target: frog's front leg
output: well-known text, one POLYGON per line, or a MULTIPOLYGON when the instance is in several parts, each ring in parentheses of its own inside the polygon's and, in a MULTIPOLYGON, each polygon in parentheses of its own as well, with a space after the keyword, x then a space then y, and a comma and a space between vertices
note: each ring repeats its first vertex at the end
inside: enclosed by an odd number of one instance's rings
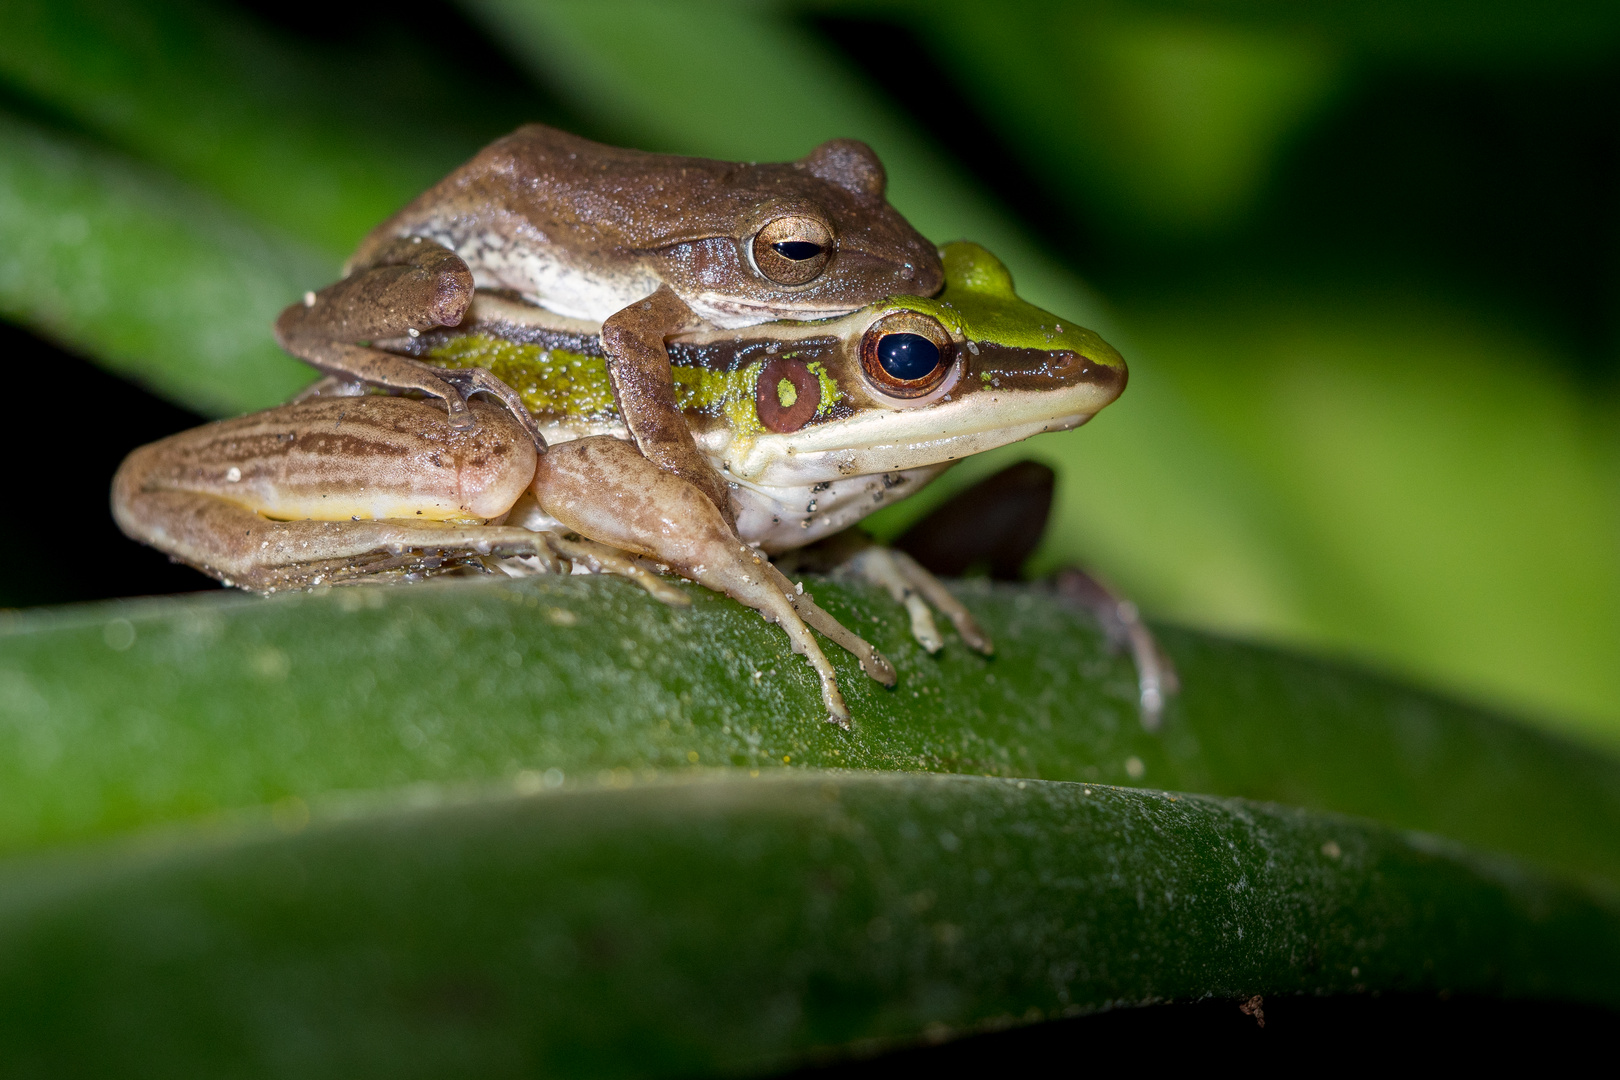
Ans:
POLYGON ((645 556, 710 589, 723 592, 782 626, 797 653, 805 657, 817 672, 829 720, 845 727, 850 719, 833 670, 810 630, 812 626, 856 656, 869 676, 892 687, 896 676, 890 663, 869 644, 845 628, 777 570, 763 554, 740 541, 705 491, 645 459, 632 444, 610 437, 590 437, 548 448, 538 463, 534 491, 542 510, 567 528, 605 544, 645 556))
POLYGON ((433 574, 507 555, 538 556, 556 570, 558 555, 544 534, 498 524, 533 481, 538 451, 521 427, 497 406, 475 400, 476 429, 465 433, 447 427, 442 410, 423 400, 369 396, 313 400, 194 429, 136 450, 121 465, 113 486, 113 513, 124 532, 230 584, 261 591, 433 574))
POLYGON ((676 401, 671 365, 665 341, 668 336, 699 325, 700 319, 666 284, 652 295, 610 316, 603 324, 601 341, 608 358, 608 371, 620 413, 637 447, 648 461, 698 487, 716 507, 729 526, 736 526, 728 487, 707 458, 700 454, 686 420, 676 401))
POLYGON ((966 644, 985 655, 993 655, 993 642, 962 603, 934 575, 905 552, 880 545, 857 529, 849 529, 811 546, 791 552, 781 558, 785 565, 860 581, 883 588, 898 603, 906 608, 914 639, 930 653, 938 652, 945 644, 933 617, 936 611, 948 617, 966 644))
POLYGON ((392 390, 416 391, 444 400, 452 426, 466 431, 476 423, 466 398, 481 392, 501 401, 534 440, 540 439, 532 418, 516 393, 484 369, 436 369, 413 359, 370 347, 372 340, 414 335, 436 327, 459 325, 474 294, 473 278, 465 263, 449 249, 423 238, 400 238, 380 247, 365 264, 352 268, 348 276, 284 309, 274 326, 281 347, 327 374, 392 390))

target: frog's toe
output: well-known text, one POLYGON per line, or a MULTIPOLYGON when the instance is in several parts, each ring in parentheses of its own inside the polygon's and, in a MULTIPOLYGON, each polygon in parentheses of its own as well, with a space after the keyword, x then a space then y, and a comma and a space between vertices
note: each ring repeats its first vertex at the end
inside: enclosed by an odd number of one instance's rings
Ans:
POLYGON ((968 646, 986 655, 993 655, 993 644, 965 606, 931 573, 905 553, 894 549, 874 545, 865 548, 848 560, 841 569, 847 574, 883 588, 907 609, 913 637, 930 653, 937 653, 943 646, 943 638, 934 619, 935 610, 948 617, 968 646))
POLYGON ((455 390, 455 395, 445 397, 451 427, 459 429, 470 428, 476 423, 465 400, 476 394, 487 394, 501 402, 512 416, 516 419, 539 451, 544 452, 546 444, 533 417, 516 391, 483 367, 456 368, 436 367, 429 369, 455 390))
POLYGON ((550 552, 574 566, 581 566, 591 573, 616 575, 630 579, 654 598, 670 606, 689 606, 691 602, 687 595, 647 568, 641 560, 632 554, 588 539, 565 537, 554 532, 541 533, 550 552))
POLYGON ((1179 678, 1173 663, 1141 617, 1136 605, 1120 596, 1096 578, 1075 566, 1060 570, 1054 581, 1059 595, 1088 609, 1097 617, 1113 648, 1125 648, 1130 651, 1138 674, 1140 719, 1143 728, 1151 732, 1159 728, 1168 699, 1178 694, 1180 689, 1179 678))

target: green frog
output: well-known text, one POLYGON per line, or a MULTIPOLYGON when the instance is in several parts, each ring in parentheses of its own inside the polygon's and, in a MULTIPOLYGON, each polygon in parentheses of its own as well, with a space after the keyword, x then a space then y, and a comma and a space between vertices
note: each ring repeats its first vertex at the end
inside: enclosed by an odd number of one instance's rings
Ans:
MULTIPOLYGON (((723 478, 728 515, 702 489, 639 452, 613 390, 609 352, 600 324, 551 311, 507 290, 479 290, 460 324, 373 342, 445 370, 483 369, 509 388, 530 421, 525 426, 499 404, 474 397, 475 427, 457 428, 428 400, 360 391, 348 379, 326 379, 295 403, 186 432, 133 452, 114 478, 113 512, 125 532, 226 582, 259 591, 423 577, 446 572, 603 572, 625 575, 668 603, 686 598, 658 574, 668 571, 735 598, 779 625, 818 674, 828 719, 847 726, 849 712, 812 628, 858 657, 868 676, 893 686, 896 672, 878 651, 831 616, 771 561, 818 542, 835 545, 860 518, 919 489, 958 459, 1037 434, 1077 427, 1116 398, 1127 383, 1125 363, 1099 336, 1020 300, 1004 265, 978 245, 956 242, 941 251, 946 286, 939 296, 894 295, 840 317, 689 330, 668 339, 673 403, 706 464, 723 478)), ((916 637, 932 650, 942 644, 929 607, 948 616, 969 645, 987 653, 992 645, 959 602, 911 558, 879 546, 843 543, 847 571, 884 586, 909 608, 916 637)))
POLYGON ((493 396, 526 425, 528 415, 503 383, 478 366, 457 368, 403 356, 377 342, 463 323, 476 290, 506 290, 531 305, 598 326, 609 379, 624 427, 646 458, 701 488, 725 517, 731 514, 725 485, 693 443, 670 398, 670 361, 664 344, 672 335, 698 327, 732 329, 780 319, 816 320, 842 315, 895 294, 934 295, 943 281, 937 251, 886 202, 884 167, 870 148, 855 140, 833 139, 794 163, 751 164, 647 153, 601 145, 543 125, 528 125, 492 144, 373 231, 350 260, 343 280, 285 309, 275 327, 283 348, 326 372, 379 387, 414 390, 444 399, 452 426, 465 429, 476 422, 464 399, 473 393, 493 396))

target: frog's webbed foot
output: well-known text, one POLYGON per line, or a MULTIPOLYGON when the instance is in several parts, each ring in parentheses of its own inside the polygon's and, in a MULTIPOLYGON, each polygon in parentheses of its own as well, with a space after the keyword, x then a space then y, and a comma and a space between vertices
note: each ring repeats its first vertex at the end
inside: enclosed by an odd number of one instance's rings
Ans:
POLYGON ((608 372, 618 409, 637 447, 648 461, 696 486, 714 504, 729 525, 735 527, 728 487, 708 459, 699 453, 685 417, 676 403, 671 365, 665 341, 669 335, 700 325, 702 320, 665 284, 650 296, 613 314, 603 323, 601 341, 608 358, 608 372))
POLYGON ((811 631, 812 626, 857 656, 867 674, 888 686, 894 683, 893 667, 874 648, 841 625, 800 588, 787 580, 762 553, 741 542, 706 494, 696 486, 648 461, 629 443, 609 437, 588 437, 550 448, 540 459, 533 491, 543 511, 565 527, 602 544, 644 556, 708 588, 724 593, 783 627, 793 647, 816 671, 828 720, 846 727, 850 718, 833 669, 811 631))
POLYGON ((1179 678, 1172 662, 1141 618, 1136 606, 1084 571, 1071 567, 1061 571, 1054 577, 1054 585, 1059 595, 1089 610, 1099 620, 1113 648, 1129 649, 1138 675, 1140 717, 1144 730, 1155 731, 1160 725, 1166 700, 1180 691, 1179 678))
POLYGON ((930 653, 938 652, 945 643, 934 619, 935 611, 949 618, 966 644, 985 655, 993 654, 993 642, 962 603, 935 576, 906 553, 879 545, 853 528, 810 547, 786 554, 778 560, 785 566, 796 567, 879 586, 907 610, 913 638, 930 653))
POLYGON ((475 287, 468 267, 454 252, 430 240, 407 236, 382 245, 343 279, 284 309, 274 327, 281 347, 329 375, 390 390, 418 392, 444 400, 452 428, 469 431, 476 422, 465 401, 469 394, 483 392, 498 398, 535 437, 539 434, 517 394, 485 372, 468 377, 369 346, 371 341, 419 334, 434 327, 459 325, 472 299, 475 287))

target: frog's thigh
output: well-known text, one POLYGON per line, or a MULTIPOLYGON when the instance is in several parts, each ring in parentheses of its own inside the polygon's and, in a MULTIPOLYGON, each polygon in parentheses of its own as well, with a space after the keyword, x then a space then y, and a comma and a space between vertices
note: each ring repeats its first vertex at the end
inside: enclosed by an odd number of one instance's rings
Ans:
POLYGON ((218 497, 190 492, 140 492, 120 506, 116 517, 126 533, 228 584, 259 592, 433 574, 472 564, 480 554, 495 557, 547 555, 541 535, 521 528, 449 525, 444 523, 403 521, 274 521, 218 497))
POLYGON ((649 462, 631 444, 609 437, 592 437, 554 446, 541 458, 536 473, 535 494, 544 512, 585 537, 648 557, 709 588, 723 592, 784 627, 795 651, 807 658, 819 676, 823 700, 832 721, 847 725, 848 715, 833 670, 806 624, 807 620, 861 658, 870 675, 888 683, 893 681, 892 668, 872 647, 842 627, 777 572, 764 555, 740 542, 710 500, 697 487, 649 462))
POLYGON ((699 453, 686 420, 676 402, 671 366, 665 342, 666 337, 698 323, 694 312, 666 285, 652 295, 612 315, 603 323, 602 342, 609 359, 608 370, 621 416, 645 459, 697 486, 717 507, 728 524, 734 524, 728 487, 706 458, 699 453))
POLYGON ((199 428, 137 450, 123 463, 114 481, 113 512, 125 532, 207 572, 248 588, 266 590, 370 574, 435 569, 447 555, 537 554, 537 535, 522 529, 484 526, 480 520, 502 516, 534 479, 535 448, 517 424, 492 404, 475 403, 480 426, 472 432, 453 431, 435 405, 410 399, 369 397, 314 400, 199 428))

